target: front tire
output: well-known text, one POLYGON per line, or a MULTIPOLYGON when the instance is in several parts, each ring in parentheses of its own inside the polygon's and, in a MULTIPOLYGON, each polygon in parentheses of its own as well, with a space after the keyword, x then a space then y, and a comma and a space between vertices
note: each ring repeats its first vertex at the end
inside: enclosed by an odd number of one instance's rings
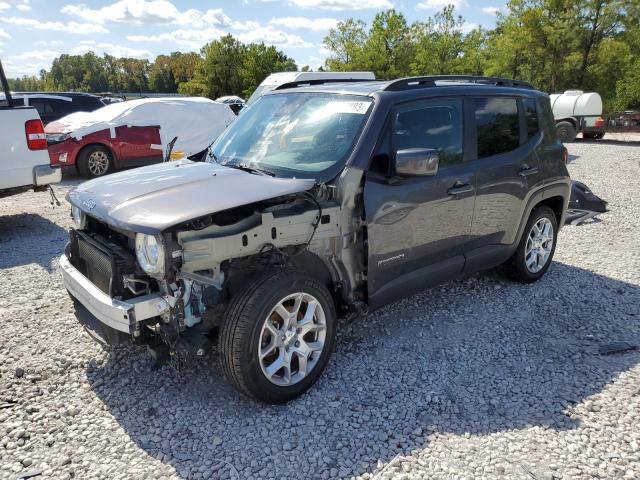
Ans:
POLYGON ((326 287, 315 279, 293 270, 283 269, 261 277, 250 284, 231 301, 220 334, 220 358, 226 377, 233 386, 244 394, 263 402, 274 404, 284 403, 302 394, 314 384, 323 372, 333 349, 335 341, 336 317, 334 302, 326 287))
POLYGON ((506 263, 507 271, 512 278, 523 283, 531 283, 536 281, 544 275, 551 265, 557 242, 558 223, 555 213, 548 206, 539 206, 532 211, 517 249, 514 256, 506 263))
POLYGON ((99 145, 93 145, 84 149, 80 154, 78 160, 78 171, 80 175, 86 178, 95 178, 103 176, 111 172, 113 168, 113 159, 111 153, 106 147, 99 145))

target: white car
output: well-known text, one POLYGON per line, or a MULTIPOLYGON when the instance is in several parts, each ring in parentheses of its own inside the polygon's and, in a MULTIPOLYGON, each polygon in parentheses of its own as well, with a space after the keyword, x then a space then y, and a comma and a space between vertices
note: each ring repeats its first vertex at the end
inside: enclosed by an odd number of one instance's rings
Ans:
POLYGON ((286 88, 287 84, 293 86, 306 83, 310 84, 317 83, 368 81, 376 80, 373 72, 280 72, 269 75, 256 89, 246 102, 245 106, 249 106, 253 102, 267 92, 280 88, 286 88))

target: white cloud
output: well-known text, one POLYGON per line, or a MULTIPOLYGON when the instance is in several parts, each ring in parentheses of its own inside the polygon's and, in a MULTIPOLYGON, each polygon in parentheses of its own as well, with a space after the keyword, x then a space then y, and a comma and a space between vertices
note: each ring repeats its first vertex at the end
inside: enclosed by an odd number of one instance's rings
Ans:
POLYGON ((60 52, 52 50, 34 50, 21 53, 22 54, 8 56, 3 62, 7 77, 16 77, 24 75, 37 75, 41 69, 49 68, 53 60, 60 55, 60 52))
POLYGON ((420 2, 416 6, 416 10, 438 10, 448 5, 453 5, 455 9, 460 9, 469 5, 466 0, 425 0, 420 2))
POLYGON ((111 4, 97 9, 91 8, 85 4, 68 4, 61 9, 62 13, 79 17, 89 22, 102 23, 110 22, 127 23, 138 25, 151 25, 174 24, 199 28, 218 25, 223 26, 229 26, 231 21, 220 8, 216 9, 209 9, 204 12, 194 9, 180 11, 170 0, 119 0, 111 4))
POLYGON ((473 30, 479 27, 479 24, 471 22, 464 22, 461 28, 462 33, 467 34, 473 30))
MULTIPOLYGON (((297 35, 277 29, 270 25, 263 26, 259 22, 248 21, 246 22, 232 22, 232 29, 242 33, 235 34, 238 40, 245 43, 256 42, 263 42, 268 45, 273 45, 278 47, 301 48, 308 48, 314 45, 297 35)), ((179 29, 174 31, 152 35, 130 35, 125 38, 133 42, 166 42, 186 46, 192 49, 198 49, 206 43, 219 38, 227 33, 227 29, 210 28, 201 30, 191 29, 179 29)))
POLYGON ((34 45, 41 46, 58 46, 63 44, 65 42, 58 40, 41 40, 34 42, 34 45))
POLYGON ((27 11, 31 10, 31 6, 29 4, 29 0, 11 0, 7 1, 0 1, 0 11, 7 10, 14 6, 19 10, 23 11, 27 11))
POLYGON ((493 6, 489 6, 487 7, 483 7, 482 10, 485 13, 491 15, 497 15, 501 10, 500 8, 493 6))
POLYGON ((137 49, 125 46, 109 43, 99 43, 95 45, 98 50, 116 57, 146 58, 151 58, 152 54, 149 50, 143 49, 137 49))
POLYGON ((176 30, 172 32, 163 33, 155 35, 131 35, 126 37, 127 41, 138 42, 167 42, 185 46, 194 49, 198 49, 206 43, 223 36, 226 32, 215 28, 201 30, 183 29, 176 30))
POLYGON ((121 57, 145 59, 149 59, 152 57, 152 53, 148 50, 144 49, 136 49, 125 46, 104 42, 95 44, 85 43, 78 45, 72 49, 72 53, 76 55, 81 55, 90 52, 97 54, 105 53, 117 57, 121 57))
MULTIPOLYGON (((321 66, 324 66, 324 62, 325 62, 324 58, 322 58, 315 56, 310 56, 307 62, 306 63, 311 69, 316 70, 321 66)), ((298 66, 302 66, 305 64, 303 63, 298 66)))
MULTIPOLYGON (((391 0, 287 0, 290 5, 302 8, 331 10, 336 11, 354 10, 375 9, 382 9, 393 8, 393 4, 391 0)), ((261 0, 270 2, 275 0, 261 0)))
POLYGON ((108 33, 107 29, 101 25, 86 23, 71 22, 65 23, 57 21, 50 21, 42 22, 33 18, 13 17, 0 17, 0 21, 14 25, 41 30, 47 30, 64 32, 74 34, 85 35, 95 33, 108 33))
POLYGON ((97 51, 96 47, 89 45, 79 45, 72 48, 71 53, 74 55, 82 55, 86 53, 91 52, 97 53, 97 51))
POLYGON ((328 30, 335 27, 338 22, 338 20, 334 18, 320 18, 312 19, 305 17, 282 17, 278 18, 272 18, 269 24, 278 25, 293 29, 303 29, 317 31, 321 31, 328 30))
POLYGON ((11 35, 3 29, 0 28, 0 38, 7 38, 7 39, 11 38, 11 35))
POLYGON ((252 29, 252 30, 242 33, 237 36, 240 41, 245 43, 256 42, 263 42, 266 44, 280 47, 299 48, 308 48, 313 46, 313 44, 304 40, 300 36, 287 33, 273 28, 273 27, 269 25, 252 29))

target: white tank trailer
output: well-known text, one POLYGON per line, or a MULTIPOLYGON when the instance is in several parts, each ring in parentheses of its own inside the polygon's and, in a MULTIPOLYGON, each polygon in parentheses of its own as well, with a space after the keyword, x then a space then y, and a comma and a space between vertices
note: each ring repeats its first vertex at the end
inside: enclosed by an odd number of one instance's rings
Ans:
POLYGON ((604 121, 602 117, 602 100, 599 94, 594 92, 584 92, 580 90, 568 90, 561 94, 551 94, 550 99, 553 113, 556 124, 558 138, 563 142, 570 142, 574 140, 578 133, 582 133, 583 138, 601 139, 604 135, 604 121))

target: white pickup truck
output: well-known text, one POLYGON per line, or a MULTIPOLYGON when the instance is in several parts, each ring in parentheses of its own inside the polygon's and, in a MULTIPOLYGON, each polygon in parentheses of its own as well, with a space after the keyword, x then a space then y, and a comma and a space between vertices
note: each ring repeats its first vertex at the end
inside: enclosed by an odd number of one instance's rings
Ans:
POLYGON ((51 183, 58 183, 61 179, 61 169, 50 167, 50 161, 47 149, 47 142, 42 122, 37 111, 34 107, 16 107, 13 103, 7 81, 0 62, 0 79, 5 96, 0 105, 0 198, 30 190, 46 190, 51 183))

